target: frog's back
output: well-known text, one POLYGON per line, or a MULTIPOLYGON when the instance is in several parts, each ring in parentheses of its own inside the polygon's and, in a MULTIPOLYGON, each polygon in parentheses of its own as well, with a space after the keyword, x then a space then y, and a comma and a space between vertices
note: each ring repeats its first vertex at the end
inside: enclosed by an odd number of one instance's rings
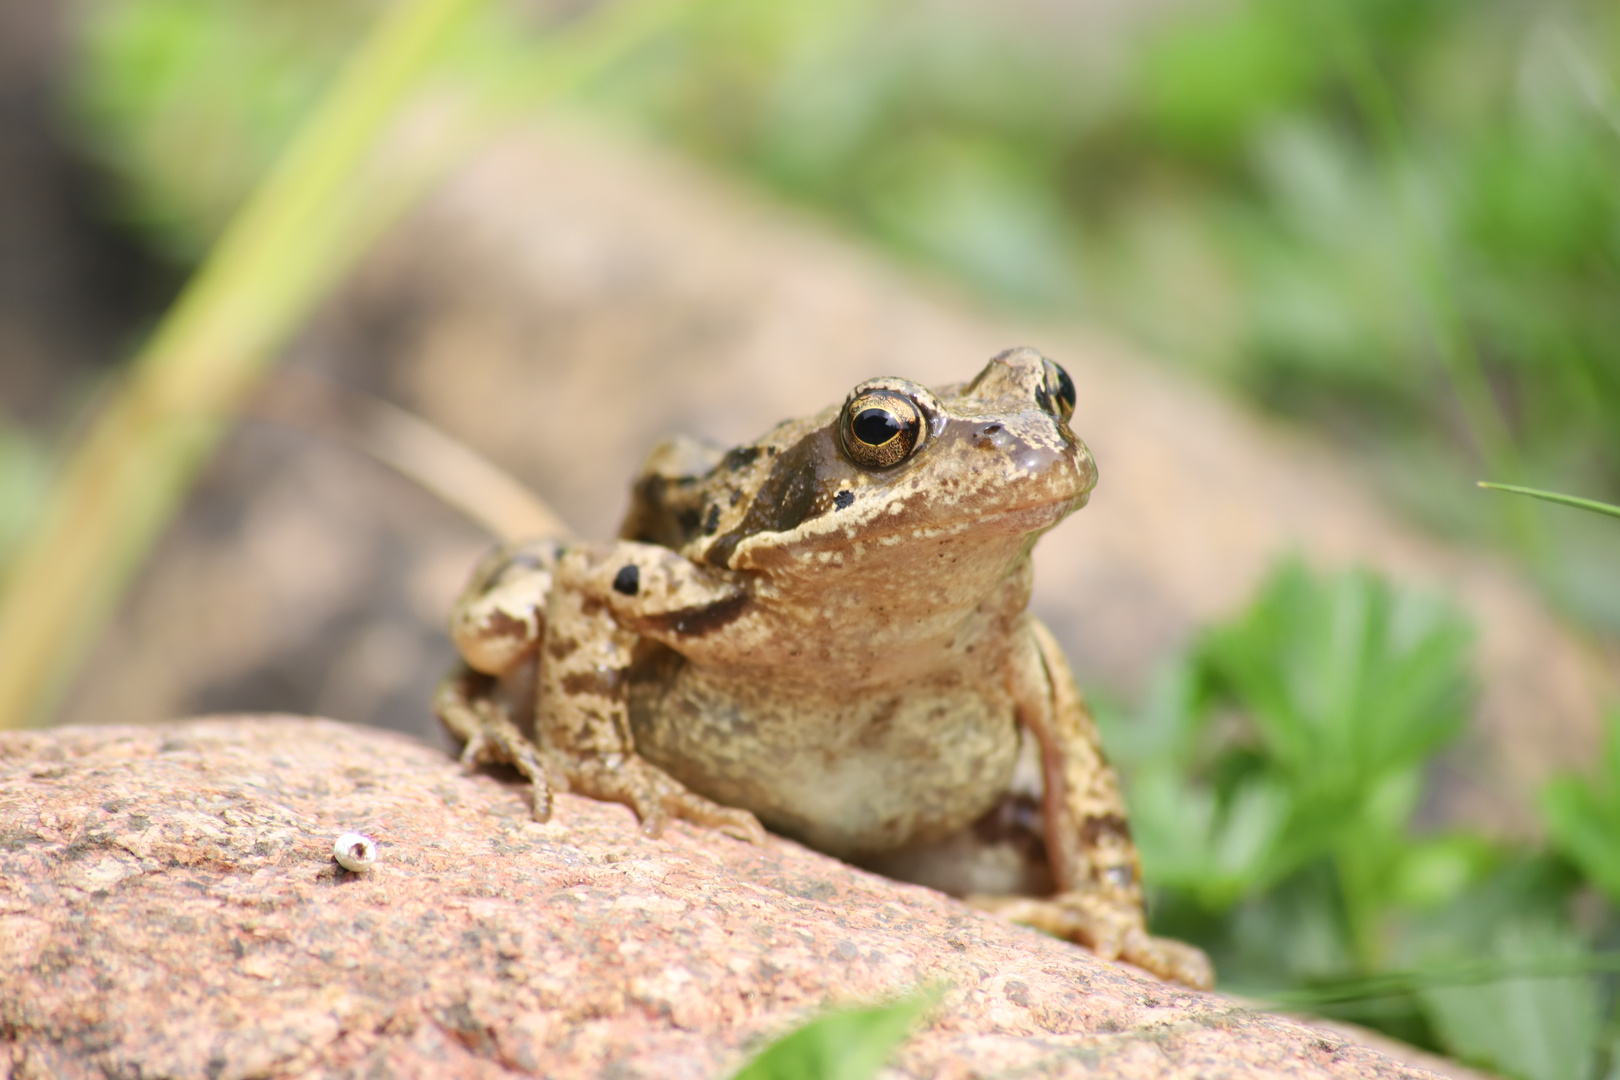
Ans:
POLYGON ((704 480, 725 459, 725 449, 709 442, 685 436, 675 436, 666 439, 652 449, 632 485, 631 503, 619 531, 620 539, 656 544, 680 551, 701 533, 706 495, 704 480))
POLYGON ((769 485, 784 453, 799 445, 806 435, 826 426, 837 410, 831 408, 811 417, 783 422, 756 441, 728 449, 711 442, 682 435, 667 438, 651 450, 632 486, 631 503, 618 533, 621 539, 658 544, 714 566, 725 561, 704 558, 718 532, 736 525, 755 508, 756 496, 769 485))

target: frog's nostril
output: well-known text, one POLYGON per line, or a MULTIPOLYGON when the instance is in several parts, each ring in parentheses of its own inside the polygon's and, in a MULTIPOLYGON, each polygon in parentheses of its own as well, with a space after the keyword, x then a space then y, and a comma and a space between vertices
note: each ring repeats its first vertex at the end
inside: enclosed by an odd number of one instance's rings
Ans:
POLYGON ((1005 432, 1004 424, 999 422, 992 422, 979 429, 975 436, 975 445, 982 450, 993 451, 1006 449, 1011 440, 1011 435, 1005 432))

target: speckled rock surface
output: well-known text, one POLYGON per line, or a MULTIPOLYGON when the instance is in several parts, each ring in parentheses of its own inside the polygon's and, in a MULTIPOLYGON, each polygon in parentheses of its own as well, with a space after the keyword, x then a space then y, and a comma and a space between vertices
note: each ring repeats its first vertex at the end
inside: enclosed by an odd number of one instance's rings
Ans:
POLYGON ((1178 990, 916 887, 896 885, 778 839, 761 848, 679 824, 658 841, 641 837, 627 809, 565 796, 550 824, 532 823, 521 787, 489 775, 468 776, 437 751, 397 735, 320 720, 276 716, 0 735, 0 1078, 325 1076, 721 1078, 757 1046, 831 1003, 878 1000, 926 983, 948 984, 942 1005, 898 1057, 888 1077, 1430 1076, 1336 1035, 1245 1010, 1219 997, 1178 990), (334 838, 357 829, 380 841, 380 862, 365 876, 342 871, 331 858, 334 838))

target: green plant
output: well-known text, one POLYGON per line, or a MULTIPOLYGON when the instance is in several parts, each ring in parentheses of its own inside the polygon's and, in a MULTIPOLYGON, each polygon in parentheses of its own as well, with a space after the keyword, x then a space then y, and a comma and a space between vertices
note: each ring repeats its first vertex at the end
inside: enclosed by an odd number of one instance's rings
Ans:
POLYGON ((734 1075, 733 1080, 866 1080, 875 1075, 924 1013, 938 1002, 938 991, 915 994, 883 1006, 839 1010, 812 1021, 773 1042, 734 1075))
POLYGON ((1204 911, 1227 910, 1241 898, 1288 886, 1301 889, 1313 876, 1331 880, 1336 897, 1331 969, 1366 971, 1380 964, 1387 944, 1380 935, 1379 916, 1391 897, 1435 877, 1434 863, 1470 856, 1449 839, 1415 840, 1406 833, 1428 759, 1458 732, 1466 715, 1470 682, 1466 662, 1471 636, 1466 623, 1438 598, 1400 592, 1363 570, 1320 581, 1293 560, 1278 568, 1244 616, 1206 633, 1190 657, 1163 677, 1144 720, 1129 738, 1116 720, 1107 732, 1130 777, 1133 815, 1148 880, 1180 891, 1204 911))
POLYGON ((1101 709, 1105 735, 1123 773, 1147 881, 1153 885, 1155 929, 1195 941, 1211 951, 1225 987, 1283 1005, 1342 1015, 1527 1080, 1574 1080, 1605 1059, 1607 991, 1597 972, 1617 966, 1572 919, 1570 904, 1584 877, 1602 886, 1620 867, 1620 733, 1611 747, 1611 765, 1591 786, 1565 780, 1547 791, 1549 830, 1569 862, 1461 831, 1424 834, 1410 826, 1426 769, 1461 729, 1469 701, 1469 626, 1440 598, 1400 590, 1362 570, 1321 578, 1291 560, 1277 568, 1248 610, 1207 632, 1158 678, 1143 708, 1131 715, 1101 709))
POLYGON ((1543 790, 1541 803, 1542 815, 1554 846, 1614 903, 1620 904, 1620 710, 1610 713, 1604 754, 1592 779, 1564 776, 1551 781, 1543 790))

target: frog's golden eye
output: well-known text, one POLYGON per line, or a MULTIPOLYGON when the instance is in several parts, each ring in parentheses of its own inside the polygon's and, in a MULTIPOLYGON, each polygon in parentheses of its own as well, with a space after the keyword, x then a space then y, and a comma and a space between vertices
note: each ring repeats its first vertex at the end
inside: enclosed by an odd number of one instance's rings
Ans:
POLYGON ((882 469, 892 467, 909 457, 920 444, 925 428, 923 415, 918 405, 907 396, 894 390, 875 389, 855 395, 846 405, 839 425, 840 441, 845 454, 856 464, 865 468, 882 469))
POLYGON ((1047 359, 1045 363, 1046 384, 1045 389, 1051 411, 1065 421, 1072 418, 1077 398, 1074 384, 1068 373, 1059 365, 1047 359))

